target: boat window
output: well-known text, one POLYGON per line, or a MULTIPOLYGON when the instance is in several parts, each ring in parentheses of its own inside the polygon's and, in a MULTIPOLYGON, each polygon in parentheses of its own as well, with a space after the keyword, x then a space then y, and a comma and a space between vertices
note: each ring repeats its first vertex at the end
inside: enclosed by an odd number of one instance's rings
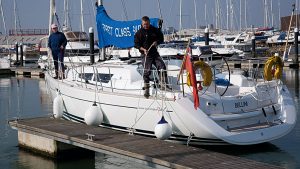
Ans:
POLYGON ((103 83, 107 83, 112 79, 110 78, 114 75, 112 74, 110 74, 98 73, 98 79, 100 79, 96 81, 98 81, 101 80, 99 81, 103 83))
POLYGON ((229 37, 225 38, 226 41, 234 41, 235 38, 227 38, 229 37))
POLYGON ((94 73, 80 73, 78 74, 79 78, 86 80, 84 81, 91 80, 92 80, 93 74, 94 73))

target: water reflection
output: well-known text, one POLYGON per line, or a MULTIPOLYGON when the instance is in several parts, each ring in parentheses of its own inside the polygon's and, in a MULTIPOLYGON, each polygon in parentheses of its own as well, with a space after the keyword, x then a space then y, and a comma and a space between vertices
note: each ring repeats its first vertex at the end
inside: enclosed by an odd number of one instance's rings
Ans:
POLYGON ((20 168, 41 169, 64 169, 68 168, 77 169, 94 169, 95 167, 95 159, 94 157, 84 158, 83 157, 77 158, 74 154, 73 158, 61 160, 57 160, 49 158, 44 157, 30 152, 28 152, 22 149, 19 149, 17 161, 12 162, 12 168, 20 168))

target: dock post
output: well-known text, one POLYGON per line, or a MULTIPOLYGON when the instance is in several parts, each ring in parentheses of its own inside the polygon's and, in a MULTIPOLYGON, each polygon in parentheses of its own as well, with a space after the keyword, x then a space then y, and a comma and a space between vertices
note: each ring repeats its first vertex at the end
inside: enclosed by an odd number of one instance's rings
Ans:
POLYGON ((20 66, 23 66, 23 45, 24 44, 20 43, 20 66))
POLYGON ((254 59, 256 56, 256 45, 255 36, 252 36, 251 40, 252 44, 252 53, 254 59))
POLYGON ((19 52, 19 47, 18 42, 15 43, 16 57, 16 64, 18 64, 19 60, 19 54, 18 50, 19 52))
POLYGON ((298 56, 299 52, 298 47, 298 40, 299 32, 298 28, 295 28, 294 31, 294 39, 295 53, 295 57, 293 61, 293 65, 292 67, 296 69, 299 69, 299 63, 298 56))
POLYGON ((95 63, 94 48, 94 31, 92 27, 89 28, 89 32, 90 46, 90 63, 93 64, 95 63))
POLYGON ((205 28, 205 44, 206 46, 209 45, 209 29, 207 28, 205 28))

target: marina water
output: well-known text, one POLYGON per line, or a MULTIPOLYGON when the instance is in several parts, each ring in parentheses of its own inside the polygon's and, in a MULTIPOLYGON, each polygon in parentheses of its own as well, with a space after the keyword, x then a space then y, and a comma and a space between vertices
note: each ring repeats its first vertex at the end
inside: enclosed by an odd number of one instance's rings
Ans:
MULTIPOLYGON (((48 169, 85 168, 150 168, 150 167, 108 155, 96 153, 95 158, 76 158, 76 156, 63 160, 54 160, 23 150, 18 147, 17 135, 17 131, 10 128, 7 122, 9 120, 19 118, 25 118, 45 116, 50 116, 52 112, 52 102, 48 95, 46 90, 45 81, 41 79, 34 79, 17 77, 0 77, 0 164, 0 168, 7 169, 21 168, 34 169, 44 168, 48 169)), ((219 152, 263 162, 290 169, 300 168, 300 125, 299 121, 292 132, 286 136, 272 142, 257 145, 247 146, 200 146, 203 148, 219 152)), ((294 70, 285 70, 283 80, 288 87, 295 101, 298 114, 298 119, 300 118, 299 111, 300 104, 299 97, 299 72, 294 70)))

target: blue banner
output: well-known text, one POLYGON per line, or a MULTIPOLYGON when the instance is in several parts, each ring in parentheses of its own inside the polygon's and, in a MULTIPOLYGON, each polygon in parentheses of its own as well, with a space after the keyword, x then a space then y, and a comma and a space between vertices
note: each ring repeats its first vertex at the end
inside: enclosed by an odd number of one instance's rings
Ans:
MULTIPOLYGON (((126 48, 133 47, 134 45, 134 36, 137 31, 141 28, 141 20, 125 21, 116 21, 112 19, 108 16, 104 7, 102 6, 98 6, 96 19, 98 34, 98 39, 99 41, 98 46, 101 48, 109 46, 115 46, 121 48, 126 48)), ((150 24, 155 27, 158 27, 159 18, 151 18, 150 20, 150 24)))

